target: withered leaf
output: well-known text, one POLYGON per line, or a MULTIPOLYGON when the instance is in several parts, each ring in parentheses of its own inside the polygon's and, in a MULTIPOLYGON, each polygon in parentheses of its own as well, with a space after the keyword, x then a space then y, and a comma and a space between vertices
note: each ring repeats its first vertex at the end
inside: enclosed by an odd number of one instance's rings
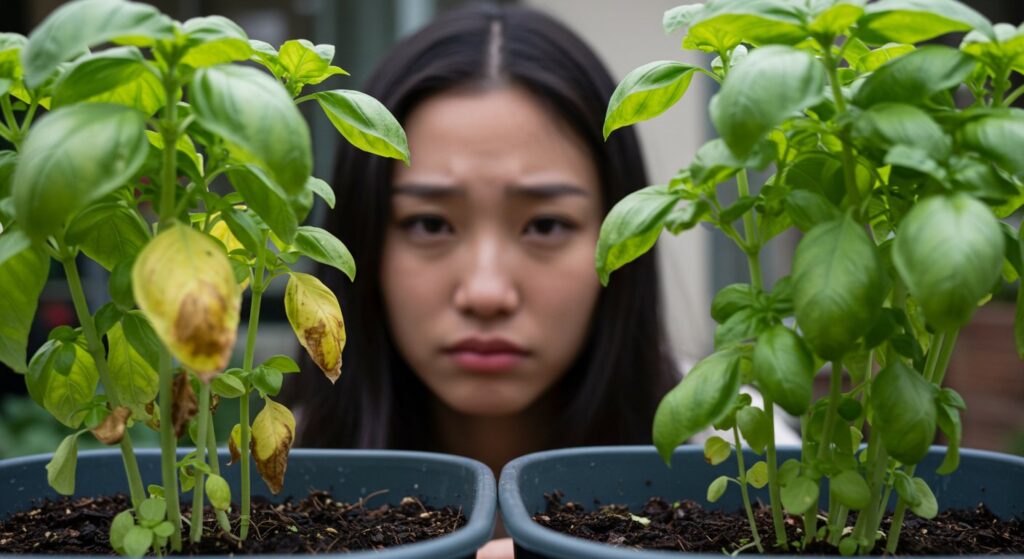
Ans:
POLYGON ((174 379, 173 385, 172 416, 172 421, 175 431, 176 437, 180 438, 185 432, 189 421, 198 413, 198 403, 197 398, 192 388, 187 371, 181 371, 174 379))
POLYGON ((345 325, 339 303, 334 294, 317 278, 308 274, 291 272, 285 295, 286 315, 301 345, 306 349, 310 356, 332 383, 339 379, 342 362, 342 353, 346 339, 345 325))
POLYGON ((250 448, 258 470, 273 494, 277 494, 282 489, 289 451, 294 440, 295 428, 294 416, 288 408, 267 398, 265 406, 253 421, 250 448))
POLYGON ((112 445, 120 443, 124 436, 128 419, 131 415, 130 409, 124 406, 119 406, 112 410, 107 416, 97 427, 90 430, 97 439, 102 443, 108 445, 112 445))
POLYGON ((238 325, 241 293, 223 246, 211 237, 180 224, 166 229, 150 241, 138 255, 132 270, 133 293, 140 308, 161 340, 179 361, 207 382, 225 367, 233 349, 238 325))

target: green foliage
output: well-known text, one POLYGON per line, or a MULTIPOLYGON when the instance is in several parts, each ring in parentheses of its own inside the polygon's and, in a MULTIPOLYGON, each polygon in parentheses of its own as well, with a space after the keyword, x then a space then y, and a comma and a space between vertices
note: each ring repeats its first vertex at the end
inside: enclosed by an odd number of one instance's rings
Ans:
MULTIPOLYGON (((720 476, 708 489, 708 500, 720 499, 729 480, 756 486, 763 480, 769 487, 776 540, 789 545, 782 511, 804 516, 805 545, 819 538, 836 544, 843 556, 872 551, 890 487, 902 503, 885 541, 889 553, 895 552, 904 507, 926 518, 938 513, 933 493, 913 472, 940 430, 949 442, 938 474, 952 474, 959 464, 964 402, 954 391, 941 388, 958 332, 982 304, 1024 275, 1024 232, 1004 220, 1024 207, 1024 113, 1008 106, 1024 95, 1017 74, 1024 73, 1024 26, 1006 23, 995 24, 956 0, 711 0, 667 10, 661 23, 666 33, 683 32, 682 48, 717 54, 706 68, 665 60, 641 66, 622 81, 608 105, 604 133, 656 116, 678 102, 696 75, 720 86, 706 110, 720 137, 708 141, 666 186, 651 186, 624 199, 605 219, 596 251, 596 270, 605 285, 611 273, 652 248, 663 228, 676 235, 703 221, 734 241, 750 262, 750 282, 724 286, 711 300, 715 353, 699 363, 660 403, 652 429, 655 446, 666 461, 674 447, 705 427, 739 430, 755 452, 771 451, 775 445, 769 413, 775 405, 802 418, 804 444, 801 458, 780 465, 762 461, 745 471, 739 455, 736 477, 720 476), (804 233, 793 256, 791 274, 767 291, 758 261, 764 244, 792 226, 804 233), (814 374, 829 360, 833 377, 828 397, 813 401, 814 374), (751 382, 766 397, 763 411, 739 400, 738 382, 751 382), (829 510, 838 515, 819 527, 815 510, 827 482, 829 510), (959 48, 922 43, 949 33, 965 33, 959 48), (844 529, 849 510, 860 511, 851 534, 844 529), (766 181, 753 185, 750 170, 765 171, 766 181), (857 450, 868 431, 867 450, 857 450)), ((716 466, 728 459, 733 445, 714 437, 704 445, 707 462, 716 466)), ((1018 289, 1014 338, 1024 359, 1024 290, 1018 289)))
MULTIPOLYGON (((80 0, 60 5, 28 36, 0 33, 0 138, 15 149, 0 151, 0 288, 8 295, 0 320, 0 361, 23 374, 32 399, 67 428, 84 428, 66 437, 47 466, 48 482, 61 493, 73 493, 79 437, 89 429, 102 444, 120 444, 133 509, 116 516, 109 539, 116 552, 131 556, 182 550, 179 488, 194 489, 194 510, 209 500, 224 528, 232 491, 220 475, 215 452, 205 453, 212 426, 210 395, 239 399, 241 446, 232 438, 232 452, 242 453, 241 539, 249 530, 249 450, 256 449, 256 464, 271 485, 280 489, 295 428, 291 412, 277 403, 259 418, 251 437, 248 404, 253 390, 267 398, 280 392, 285 374, 299 371, 293 358, 278 355, 257 366, 252 361, 262 293, 275 278, 289 274, 303 256, 355 276, 354 259, 341 242, 322 229, 302 225, 318 196, 332 209, 336 199, 331 185, 310 175, 313 165, 309 127, 296 105, 315 98, 341 133, 360 149, 409 162, 407 140, 399 123, 383 105, 364 94, 341 89, 302 96, 305 88, 346 72, 333 64, 334 47, 297 39, 276 47, 249 39, 242 27, 219 15, 176 22, 149 5, 121 0, 80 0), (28 332, 53 258, 64 268, 77 317, 76 327, 59 326, 26 364, 28 332), (160 430, 162 482, 147 500, 129 435, 145 426, 160 430), (77 269, 84 257, 111 271, 107 288, 111 301, 92 311, 77 269), (253 290, 244 367, 223 371, 236 343, 242 289, 253 290), (175 441, 187 430, 199 448, 178 464, 175 460, 175 441), (224 174, 235 192, 210 186, 224 174)), ((304 329, 296 333, 333 382, 339 376, 345 331, 337 297, 318 281, 316 286, 291 298, 287 315, 304 329), (331 328, 310 328, 329 319, 331 328)), ((198 516, 190 529, 195 540, 203 534, 198 516)), ((15 436, 5 423, 4 440, 15 436)))

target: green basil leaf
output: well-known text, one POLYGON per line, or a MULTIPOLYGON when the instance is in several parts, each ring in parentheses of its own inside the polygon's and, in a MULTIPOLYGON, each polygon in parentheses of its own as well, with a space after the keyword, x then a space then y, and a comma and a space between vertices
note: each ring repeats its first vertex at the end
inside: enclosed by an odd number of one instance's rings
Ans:
POLYGON ((116 265, 123 261, 132 261, 149 239, 149 231, 145 223, 135 210, 121 202, 99 204, 88 207, 72 219, 65 234, 65 239, 68 244, 80 247, 84 253, 108 270, 113 270, 116 265))
POLYGON ((373 97, 357 91, 340 89, 313 94, 313 96, 334 126, 354 147, 372 154, 401 160, 408 164, 409 160, 408 142, 404 130, 387 108, 373 97))
POLYGON ((965 194, 960 193, 949 196, 933 196, 918 202, 904 218, 893 246, 893 263, 914 299, 920 304, 929 323, 940 330, 958 328, 969 321, 982 298, 989 294, 1001 274, 1003 261, 1003 236, 998 221, 986 205, 965 194))
POLYGON ((714 336, 714 346, 716 350, 726 348, 740 342, 752 339, 758 336, 769 324, 762 311, 754 308, 748 308, 739 311, 732 315, 723 323, 717 327, 714 336))
POLYGON ((749 468, 746 473, 746 482, 756 489, 761 489, 767 485, 769 480, 767 466, 766 462, 762 461, 758 461, 749 468))
POLYGON ((701 222, 703 218, 711 212, 711 206, 706 200, 697 200, 695 201, 678 206, 669 213, 664 220, 664 228, 676 236, 683 231, 691 229, 701 222))
POLYGON ((609 102, 604 122, 603 134, 606 140, 614 130, 656 117, 674 105, 685 93, 698 67, 674 61, 656 61, 644 65, 628 73, 615 89, 609 102))
POLYGON ((962 424, 959 410, 953 406, 937 403, 937 424, 948 440, 946 454, 943 461, 935 472, 941 475, 949 475, 958 468, 960 459, 959 450, 962 437, 962 424))
POLYGON ((699 186, 712 186, 724 182, 744 169, 764 170, 775 159, 777 152, 776 145, 770 141, 763 141, 754 146, 750 154, 744 159, 737 158, 721 138, 710 140, 699 148, 689 168, 690 175, 694 183, 699 186))
POLYGON ((656 411, 653 428, 654 443, 665 462, 669 463, 675 448, 701 430, 714 423, 730 412, 739 390, 740 374, 739 367, 740 355, 733 350, 715 353, 698 362, 682 381, 663 398, 656 411))
POLYGON ((728 459, 732 451, 732 445, 720 437, 716 436, 712 436, 705 441, 704 446, 704 457, 705 461, 712 465, 717 465, 728 459))
POLYGON ((282 372, 262 364, 256 368, 251 378, 254 387, 261 391, 266 396, 276 396, 280 391, 283 380, 282 372))
POLYGON ((853 67, 857 72, 864 73, 873 72, 890 61, 901 57, 915 50, 915 46, 911 44, 891 43, 869 51, 859 58, 853 67))
POLYGON ((262 365, 278 370, 283 373, 295 373, 300 371, 299 367, 291 357, 284 355, 275 355, 265 361, 262 365))
POLYGON ((221 211, 221 216, 231 232, 245 248, 253 254, 258 254, 262 247, 262 236, 259 227, 254 218, 250 215, 248 210, 239 210, 229 205, 221 211))
POLYGON ((693 18, 682 44, 683 49, 695 49, 718 53, 731 50, 742 42, 758 45, 775 43, 796 44, 808 36, 802 25, 808 15, 802 6, 785 0, 725 0, 706 4, 693 18))
POLYGON ((766 414, 759 408, 751 406, 742 407, 737 413, 736 418, 736 423, 744 439, 755 453, 762 454, 771 438, 773 427, 766 414))
POLYGON ((889 62, 880 67, 865 79, 853 98, 853 103, 861 107, 866 108, 882 103, 900 103, 914 105, 922 103, 936 93, 958 86, 974 69, 976 62, 973 58, 953 48, 936 45, 928 45, 889 62))
POLYGON ((718 476, 708 487, 706 497, 708 501, 713 503, 718 501, 727 489, 730 478, 727 476, 718 476))
POLYGON ((166 517, 167 508, 165 499, 152 497, 146 499, 139 504, 137 511, 141 522, 154 523, 164 520, 166 517))
POLYGON ((733 69, 717 94, 713 97, 709 108, 712 121, 721 136, 736 156, 746 158, 757 144, 776 126, 807 108, 820 103, 824 98, 826 75, 823 67, 810 53, 785 46, 770 46, 756 49, 733 69))
POLYGON ((310 226, 300 226, 295 236, 294 245, 302 254, 316 261, 333 267, 344 273, 351 281, 355 281, 356 267, 352 255, 343 243, 326 230, 310 226))
POLYGON ((294 240, 298 224, 296 216, 291 207, 287 194, 266 175, 259 167, 248 165, 227 171, 227 176, 237 192, 241 194, 249 208, 259 216, 281 240, 290 243, 294 240))
POLYGON ((19 225, 32 237, 41 238, 60 230, 74 212, 120 187, 131 178, 144 161, 148 152, 148 143, 144 134, 145 118, 141 112, 118 105, 90 103, 66 107, 47 114, 32 129, 19 154, 19 162, 13 178, 14 205, 19 225))
POLYGON ((145 555, 149 550, 153 542, 153 533, 150 529, 139 526, 133 526, 128 531, 124 539, 124 547, 125 553, 128 557, 139 558, 145 555))
MULTIPOLYGON (((955 186, 993 205, 1012 203, 1014 199, 1020 197, 1024 191, 1020 189, 993 166, 988 157, 984 158, 968 155, 966 156, 954 156, 950 162, 951 173, 950 178, 955 186)), ((1005 217, 997 213, 996 217, 1005 217)))
POLYGON ((755 203, 757 202, 757 198, 750 196, 741 196, 732 204, 721 211, 719 215, 719 221, 722 223, 730 223, 739 219, 754 207, 755 203))
POLYGON ((936 421, 936 406, 934 400, 937 389, 920 374, 896 359, 879 372, 872 383, 870 404, 874 413, 872 427, 878 429, 885 447, 889 454, 906 465, 916 464, 924 458, 935 437, 936 421))
POLYGON ((330 209, 334 209, 336 201, 335 194, 332 188, 328 183, 321 179, 313 177, 310 177, 306 184, 307 188, 324 200, 330 209))
POLYGON ((159 355, 161 351, 162 345, 157 335, 143 314, 138 310, 127 311, 122 319, 123 332, 127 341, 137 354, 154 369, 159 368, 159 355))
POLYGON ((892 103, 879 103, 862 112, 852 128, 853 137, 872 149, 887 150, 894 145, 899 144, 916 147, 926 152, 934 159, 943 160, 949 155, 952 143, 941 128, 926 112, 911 105, 892 103))
POLYGON ((29 89, 36 89, 57 69, 58 64, 84 52, 89 48, 107 42, 130 42, 134 44, 152 43, 153 39, 169 39, 173 37, 173 22, 156 8, 145 4, 115 0, 81 0, 65 4, 52 12, 30 35, 21 56, 24 67, 25 86, 29 89))
POLYGON ((94 320, 95 327, 98 335, 103 336, 112 328, 114 324, 119 322, 123 316, 123 311, 113 302, 109 302, 105 304, 95 313, 94 320))
POLYGON ((229 509, 231 504, 231 495, 230 486, 224 478, 215 474, 211 474, 206 479, 205 486, 207 497, 212 507, 216 510, 221 511, 225 511, 229 509))
POLYGON ((867 5, 864 16, 858 21, 858 37, 871 44, 882 44, 888 42, 917 43, 949 33, 976 29, 990 37, 993 33, 990 22, 978 12, 966 5, 955 0, 882 0, 867 5))
POLYGON ((719 323, 723 323, 733 315, 742 310, 752 307, 755 302, 755 292, 753 288, 750 284, 732 284, 723 288, 714 296, 711 306, 711 315, 714 320, 719 323))
POLYGON ((1024 118, 1014 115, 996 115, 973 120, 963 127, 962 137, 965 145, 991 160, 1004 169, 1024 180, 1024 157, 1015 146, 1023 145, 1024 139, 1024 118))
POLYGON ((808 27, 810 33, 817 36, 832 37, 845 33, 861 16, 864 12, 864 6, 867 0, 844 0, 827 2, 812 13, 813 19, 808 27))
POLYGON ((57 81, 53 87, 52 107, 56 108, 81 102, 108 103, 122 105, 139 110, 147 115, 152 115, 165 104, 166 96, 160 79, 146 68, 142 54, 136 47, 120 47, 85 56, 76 61, 57 81))
POLYGON ((107 334, 109 346, 108 360, 111 386, 106 388, 117 394, 123 404, 129 406, 143 406, 154 401, 157 395, 159 384, 159 376, 156 370, 134 349, 125 336, 122 324, 114 324, 107 334))
POLYGON ((817 368, 813 356, 805 343, 796 332, 782 325, 776 325, 761 333, 754 348, 753 361, 753 370, 758 386, 766 396, 794 416, 801 416, 808 408, 812 398, 813 381, 817 368))
POLYGON ((53 351, 38 351, 30 363, 26 383, 32 398, 38 402, 59 421, 68 427, 77 428, 85 418, 86 412, 85 406, 93 399, 98 383, 98 372, 92 356, 84 349, 76 343, 51 342, 43 345, 55 344, 53 351), (58 369, 57 359, 49 359, 60 354, 62 348, 72 348, 74 352, 74 360, 66 374, 62 374, 58 369))
POLYGON ((318 84, 331 75, 341 74, 348 75, 345 71, 335 66, 330 65, 335 53, 335 46, 326 44, 314 45, 303 38, 298 40, 289 40, 282 44, 278 56, 278 60, 286 73, 289 84, 318 84))
POLYGON ((847 216, 838 220, 820 224, 809 232, 798 244, 793 263, 794 305, 798 324, 809 346, 819 355, 828 360, 839 360, 874 323, 887 294, 883 266, 875 246, 863 228, 847 216))
MULTIPOLYGON (((179 169, 183 170, 186 174, 196 180, 203 175, 204 171, 203 155, 198 153, 193 142, 188 134, 182 134, 179 138, 176 145, 177 156, 179 169)), ((163 139, 160 133, 150 130, 146 130, 146 137, 150 144, 159 154, 157 158, 162 163, 162 151, 164 147, 163 139)), ((189 133, 194 133, 194 129, 190 128, 189 133)))
POLYGON ((817 506, 819 493, 819 484, 815 481, 802 475, 792 480, 787 484, 781 488, 780 495, 782 503, 786 511, 794 515, 800 515, 809 510, 817 506))
POLYGON ((214 394, 226 398, 236 398, 244 396, 246 392, 245 387, 241 380, 235 376, 226 374, 222 374, 215 377, 211 382, 211 389, 214 394))
POLYGON ((194 68, 199 68, 249 59, 254 54, 245 31, 230 19, 217 15, 193 18, 184 22, 183 29, 186 34, 185 43, 187 50, 180 62, 194 68))
POLYGON ((64 438, 45 468, 47 472, 47 480, 50 486, 60 494, 70 496, 74 494, 78 451, 77 440, 80 433, 74 433, 64 438))
POLYGON ((924 519, 933 519, 938 513, 938 505, 934 494, 931 489, 923 479, 915 477, 913 481, 915 492, 919 499, 919 503, 911 507, 911 510, 918 516, 924 519))
POLYGON ((704 4, 698 3, 674 7, 666 11, 663 16, 663 28, 666 35, 683 28, 688 27, 697 14, 704 8, 704 4))
POLYGON ((852 510, 862 510, 871 504, 871 491, 863 477, 855 471, 845 470, 829 479, 829 489, 831 498, 852 510))
MULTIPOLYGON (((18 373, 27 373, 26 357, 28 338, 40 296, 49 273, 50 258, 42 249, 29 246, 0 262, 0 292, 4 293, 5 307, 0 316, 0 361, 18 373)), ((0 235, 0 246, 8 239, 15 238, 16 230, 6 232, 0 235)))
POLYGON ((595 259, 596 269, 602 284, 607 285, 612 272, 644 254, 653 246, 661 232, 664 221, 681 197, 663 185, 648 186, 626 196, 614 206, 602 223, 595 259))
POLYGON ((894 470, 894 487, 898 496, 905 501, 912 507, 920 504, 921 500, 915 489, 915 485, 911 477, 901 470, 894 470))
POLYGON ((312 170, 312 158, 310 134, 306 122, 283 86, 265 73, 254 68, 234 65, 221 65, 197 70, 189 88, 193 111, 197 120, 203 127, 223 137, 232 156, 242 163, 254 164, 266 171, 271 180, 287 194, 301 193, 312 170))
POLYGON ((111 546, 118 554, 124 554, 124 540, 129 530, 135 525, 131 510, 124 510, 116 515, 113 520, 110 527, 109 540, 111 546))
POLYGON ((805 233, 822 223, 833 221, 841 217, 839 210, 823 195, 815 191, 799 189, 794 189, 787 194, 783 201, 786 213, 790 216, 794 225, 805 233))

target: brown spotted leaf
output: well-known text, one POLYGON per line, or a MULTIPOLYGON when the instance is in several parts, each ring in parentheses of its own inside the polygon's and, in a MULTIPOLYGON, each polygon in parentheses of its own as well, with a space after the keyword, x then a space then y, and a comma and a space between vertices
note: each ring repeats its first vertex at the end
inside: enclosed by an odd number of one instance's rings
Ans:
POLYGON ((112 445, 120 443, 123 438, 126 428, 127 420, 131 415, 131 411, 126 406, 118 406, 95 428, 90 430, 96 438, 102 443, 108 445, 112 445))
POLYGON ((233 349, 238 325, 241 293, 223 246, 211 237, 180 224, 166 229, 149 242, 138 255, 132 270, 133 293, 140 308, 161 340, 179 361, 207 382, 225 367, 233 349))
POLYGON ((175 431, 176 437, 180 438, 187 430, 188 422, 198 413, 198 403, 197 398, 193 390, 186 371, 183 371, 174 378, 173 387, 172 412, 172 421, 175 431))
POLYGON ((228 441, 228 446, 231 458, 227 465, 230 466, 234 464, 240 460, 241 456, 240 450, 241 446, 240 440, 241 438, 241 428, 240 424, 236 424, 231 431, 228 441))
POLYGON ((339 379, 342 362, 342 352, 346 339, 345 325, 338 300, 332 292, 317 278, 308 274, 291 272, 285 295, 285 305, 287 317, 301 345, 306 349, 310 356, 332 383, 339 379))
POLYGON ((256 417, 253 423, 250 447, 258 471, 272 492, 276 494, 282 489, 288 456, 295 435, 295 423, 294 416, 288 408, 267 398, 265 407, 256 417))

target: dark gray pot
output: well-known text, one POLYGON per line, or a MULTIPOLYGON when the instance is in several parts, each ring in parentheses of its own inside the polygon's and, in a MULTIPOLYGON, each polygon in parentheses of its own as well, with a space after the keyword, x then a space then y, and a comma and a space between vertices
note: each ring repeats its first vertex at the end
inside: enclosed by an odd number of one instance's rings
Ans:
MULTIPOLYGON (((467 458, 441 454, 399 451, 327 450, 296 449, 291 452, 283 490, 273 499, 282 500, 288 496, 303 498, 313 489, 329 491, 335 499, 352 502, 381 489, 388 492, 367 501, 372 507, 386 503, 397 504, 404 496, 414 496, 432 506, 452 506, 461 508, 467 517, 467 525, 454 533, 428 541, 397 547, 379 552, 373 551, 331 555, 348 559, 373 558, 377 559, 474 558, 477 549, 489 540, 493 530, 496 506, 495 481, 492 472, 483 464, 467 458)), ((57 496, 48 486, 44 467, 51 456, 39 455, 0 461, 0 518, 13 512, 31 509, 36 498, 57 496)), ((77 470, 76 496, 98 496, 127 492, 119 450, 107 449, 80 453, 77 470)), ((155 449, 137 450, 141 472, 145 483, 160 483, 159 452, 155 449)), ((238 502, 239 467, 222 468, 222 473, 232 487, 233 502, 238 502)), ((253 467, 253 495, 271 496, 253 467)))
MULTIPOLYGON (((499 484, 499 501, 505 527, 515 542, 517 559, 562 559, 579 558, 614 559, 661 558, 680 554, 666 551, 642 551, 592 542, 560 533, 533 523, 531 516, 545 509, 544 493, 561 490, 567 499, 591 507, 596 500, 603 504, 624 504, 636 510, 651 496, 661 496, 668 500, 691 499, 711 507, 732 511, 742 509, 740 493, 733 485, 716 504, 708 504, 705 499, 708 485, 719 475, 735 475, 735 460, 712 467, 704 461, 702 446, 686 445, 675 452, 671 468, 667 468, 652 446, 598 447, 564 449, 530 454, 508 463, 502 471, 499 484)), ((933 489, 941 508, 972 508, 982 501, 996 514, 1004 518, 1024 516, 1024 458, 975 450, 962 450, 960 468, 949 477, 934 474, 946 449, 934 446, 925 460, 917 469, 917 475, 925 479, 933 489)), ((798 447, 779 450, 779 461, 800 456, 798 447)), ((769 502, 766 489, 751 492, 751 498, 769 502)), ((748 451, 746 457, 748 466, 759 458, 748 451)), ((711 554, 707 557, 721 558, 722 554, 711 554)))

